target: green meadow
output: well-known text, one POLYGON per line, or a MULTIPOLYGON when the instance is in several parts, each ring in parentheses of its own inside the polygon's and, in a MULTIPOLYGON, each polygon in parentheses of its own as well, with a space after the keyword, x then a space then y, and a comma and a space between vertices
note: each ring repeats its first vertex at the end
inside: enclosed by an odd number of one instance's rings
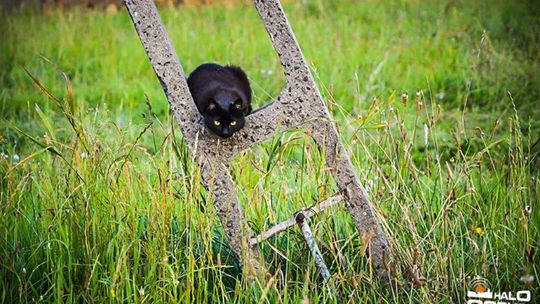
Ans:
MULTIPOLYGON (((311 218, 312 230, 332 275, 330 289, 324 284, 298 227, 293 227, 259 245, 276 279, 270 282, 249 282, 234 258, 208 193, 202 186, 198 170, 169 111, 167 102, 125 8, 115 13, 77 8, 44 14, 35 9, 0 12, 0 303, 334 303, 466 303, 466 290, 472 290, 475 277, 486 278, 492 291, 531 290, 533 303, 540 301, 540 72, 540 11, 535 1, 437 1, 316 0, 285 2, 285 10, 307 61, 337 125, 362 184, 366 187, 396 258, 395 282, 383 287, 370 267, 365 244, 342 204, 311 218)), ((285 82, 280 63, 254 7, 250 5, 214 6, 166 6, 158 8, 185 71, 209 61, 243 66, 251 80, 256 108, 268 103, 279 93, 285 82)), ((301 130, 275 134, 274 138, 243 152, 234 160, 233 178, 250 227, 257 233, 311 205, 335 194, 337 188, 316 144, 301 130)))

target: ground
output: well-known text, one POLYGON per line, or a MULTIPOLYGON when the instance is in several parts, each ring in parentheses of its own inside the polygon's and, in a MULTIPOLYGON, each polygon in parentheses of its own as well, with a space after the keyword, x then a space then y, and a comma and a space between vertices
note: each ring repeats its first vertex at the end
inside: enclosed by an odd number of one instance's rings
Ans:
MULTIPOLYGON (((397 259, 396 280, 391 286, 381 286, 368 266, 364 240, 357 233, 343 206, 313 217, 311 225, 329 268, 339 300, 326 289, 296 227, 262 244, 262 253, 279 279, 268 285, 247 282, 231 255, 218 220, 178 128, 168 111, 168 104, 125 10, 114 12, 74 9, 43 14, 30 10, 1 13, 0 30, 5 34, 0 51, 0 300, 5 303, 22 302, 284 302, 464 303, 478 276, 486 279, 492 291, 532 290, 533 302, 539 299, 540 231, 539 193, 540 85, 540 14, 533 1, 495 1, 475 3, 464 1, 331 1, 289 1, 284 7, 306 58, 349 151, 361 182, 365 185, 397 259)), ((281 66, 253 6, 160 7, 160 12, 186 72, 205 61, 242 65, 252 82, 256 108, 276 97, 284 83, 281 66)), ((297 210, 333 195, 337 190, 318 150, 309 136, 300 130, 276 135, 272 140, 244 152, 234 162, 233 176, 249 224, 257 233, 290 216, 297 210)))

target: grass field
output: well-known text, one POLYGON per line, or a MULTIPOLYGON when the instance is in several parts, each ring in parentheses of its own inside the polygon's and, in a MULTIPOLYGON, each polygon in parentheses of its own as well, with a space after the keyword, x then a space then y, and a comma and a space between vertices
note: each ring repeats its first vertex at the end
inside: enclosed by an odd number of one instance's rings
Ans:
MULTIPOLYGON (((343 206, 314 217, 311 225, 329 268, 339 299, 327 291, 296 227, 262 244, 262 252, 278 279, 271 284, 248 283, 232 256, 217 217, 173 118, 169 115, 167 102, 125 10, 115 14, 77 9, 45 15, 30 11, 1 13, 0 20, 0 192, 0 302, 139 303, 205 302, 272 303, 463 303, 475 276, 487 278, 493 291, 531 290, 534 303, 540 301, 540 180, 538 175, 540 164, 540 11, 533 1, 344 1, 288 1, 285 8, 300 45, 340 130, 362 183, 366 186, 396 256, 398 280, 390 286, 380 286, 366 261, 365 247, 343 206), (38 88, 30 75, 44 87, 38 88), (409 93, 405 103, 401 94, 409 93)), ((301 131, 276 134, 272 140, 242 153, 235 161, 233 176, 246 215, 254 232, 262 231, 300 209, 333 195, 337 189, 313 141, 301 131)), ((253 6, 164 7, 159 9, 186 72, 207 60, 244 66, 251 80, 257 107, 263 105, 279 93, 284 81, 278 59, 253 6)))

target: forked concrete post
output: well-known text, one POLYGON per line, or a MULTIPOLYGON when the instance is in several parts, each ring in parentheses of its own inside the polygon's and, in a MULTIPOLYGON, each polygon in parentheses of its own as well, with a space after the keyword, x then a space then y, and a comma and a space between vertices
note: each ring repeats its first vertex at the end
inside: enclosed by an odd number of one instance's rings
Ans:
POLYGON ((255 0, 254 2, 281 62, 287 82, 284 88, 274 102, 247 117, 245 127, 225 141, 207 131, 202 122, 202 118, 196 109, 185 80, 185 75, 152 0, 124 0, 139 36, 157 76, 167 96, 171 109, 181 128, 187 144, 201 167, 205 185, 211 192, 214 203, 230 244, 251 277, 260 277, 265 271, 264 263, 257 248, 249 243, 252 232, 247 224, 237 197, 234 185, 229 174, 230 161, 242 150, 272 137, 275 132, 300 127, 307 129, 319 145, 324 148, 327 165, 331 168, 337 184, 347 203, 347 207, 362 238, 369 241, 370 258, 376 272, 385 282, 388 277, 387 265, 392 259, 392 255, 386 239, 375 217, 374 211, 368 198, 357 177, 327 108, 315 83, 281 5, 278 0, 255 0))

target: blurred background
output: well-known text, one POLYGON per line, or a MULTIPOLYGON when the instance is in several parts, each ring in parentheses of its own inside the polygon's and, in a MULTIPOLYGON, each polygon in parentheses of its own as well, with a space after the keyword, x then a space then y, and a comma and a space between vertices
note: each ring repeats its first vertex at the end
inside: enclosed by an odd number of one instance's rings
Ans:
MULTIPOLYGON (((112 6, 119 6, 123 5, 123 1, 119 0, 4 0, 1 5, 7 9, 20 9, 29 6, 40 7, 45 11, 53 9, 60 9, 73 7, 104 8, 109 7, 110 11, 112 6)), ((244 0, 157 0, 154 2, 158 5, 200 5, 223 4, 233 5, 240 3, 247 3, 250 1, 244 0)))
MULTIPOLYGON (((358 111, 361 105, 382 94, 407 92, 413 95, 418 90, 429 91, 444 105, 454 108, 466 106, 472 108, 500 109, 506 107, 508 92, 512 95, 521 115, 538 117, 539 102, 538 46, 539 8, 533 1, 468 3, 457 1, 392 1, 379 3, 372 1, 316 1, 285 1, 286 11, 294 16, 290 20, 311 66, 331 94, 347 111, 358 111)), ((30 1, 3 1, 2 31, 3 36, 0 78, 3 88, 0 100, 3 115, 20 111, 28 101, 37 102, 41 99, 21 67, 25 67, 45 77, 43 81, 55 89, 54 73, 45 72, 53 67, 44 61, 43 56, 68 74, 79 93, 77 97, 91 104, 103 102, 129 104, 134 107, 143 92, 154 98, 161 95, 121 1, 94 0, 30 1)), ((254 85, 258 103, 275 96, 283 82, 278 62, 263 26, 249 1, 164 1, 157 1, 162 11, 162 16, 186 71, 205 61, 239 64, 247 69, 254 85)), ((538 119, 531 119, 536 129, 538 119)), ((163 112, 163 101, 158 105, 163 112)))

